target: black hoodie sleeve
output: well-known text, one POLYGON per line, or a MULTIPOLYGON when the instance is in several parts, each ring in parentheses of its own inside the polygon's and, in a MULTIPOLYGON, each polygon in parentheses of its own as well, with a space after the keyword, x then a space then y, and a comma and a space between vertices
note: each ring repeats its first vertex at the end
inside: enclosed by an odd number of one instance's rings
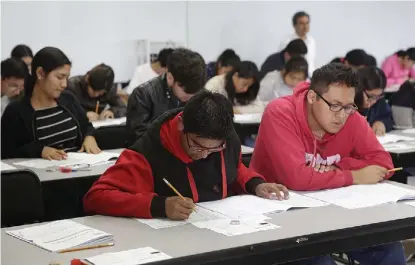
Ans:
POLYGON ((19 111, 19 102, 15 102, 6 107, 1 119, 1 159, 16 158, 40 158, 44 146, 38 141, 33 141, 33 137, 30 136, 27 127, 24 122, 21 118, 19 111))

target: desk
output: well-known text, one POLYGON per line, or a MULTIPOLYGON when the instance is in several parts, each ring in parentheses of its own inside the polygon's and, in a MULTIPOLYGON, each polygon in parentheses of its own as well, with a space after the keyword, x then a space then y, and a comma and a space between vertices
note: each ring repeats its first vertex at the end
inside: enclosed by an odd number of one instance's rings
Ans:
POLYGON ((242 144, 244 143, 245 138, 258 133, 259 128, 262 116, 262 113, 258 114, 235 114, 234 122, 234 126, 236 133, 237 133, 242 144))
POLYGON ((92 216, 72 219, 78 222, 115 235, 115 247, 90 250, 61 254, 51 253, 7 235, 2 231, 1 237, 2 245, 2 261, 8 265, 19 265, 23 264, 40 265, 49 264, 50 260, 69 263, 72 258, 84 258, 107 252, 119 251, 141 247, 150 246, 171 255, 174 259, 155 263, 160 265, 175 264, 207 264, 211 265, 228 264, 259 264, 264 265, 275 264, 309 257, 402 240, 415 237, 415 208, 402 203, 381 205, 362 209, 350 210, 331 205, 319 208, 294 210, 274 215, 270 222, 282 226, 278 229, 260 232, 234 237, 228 237, 203 229, 199 229, 191 225, 180 226, 166 229, 155 230, 132 219, 98 216, 92 216))
MULTIPOLYGON (((83 197, 93 184, 106 170, 108 168, 116 162, 114 162, 102 165, 90 167, 91 171, 82 171, 67 173, 63 173, 59 171, 47 172, 46 169, 40 169, 30 168, 40 179, 42 187, 46 220, 54 220, 84 216, 83 205, 83 197)), ((14 162, 17 162, 28 159, 8 159, 1 162, 14 166, 19 169, 24 167, 13 165, 14 162)), ((108 150, 108 152, 121 153, 123 149, 115 149, 113 150, 108 150)))

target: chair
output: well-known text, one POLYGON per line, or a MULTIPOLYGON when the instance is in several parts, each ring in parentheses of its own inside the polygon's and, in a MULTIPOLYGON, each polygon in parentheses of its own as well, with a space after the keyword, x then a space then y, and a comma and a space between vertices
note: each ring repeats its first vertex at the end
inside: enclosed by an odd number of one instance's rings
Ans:
POLYGON ((5 227, 14 226, 33 223, 42 221, 44 217, 44 204, 42 194, 42 190, 40 181, 37 175, 33 172, 29 170, 18 170, 14 171, 1 173, 1 227, 5 227))

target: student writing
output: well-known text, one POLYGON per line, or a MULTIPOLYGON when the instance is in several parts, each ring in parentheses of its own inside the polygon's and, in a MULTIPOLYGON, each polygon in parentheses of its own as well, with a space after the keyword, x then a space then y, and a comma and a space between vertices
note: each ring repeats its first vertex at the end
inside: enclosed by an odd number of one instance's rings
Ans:
POLYGON ((137 87, 129 97, 127 109, 127 120, 128 140, 127 145, 131 145, 144 134, 149 124, 159 116, 167 111, 181 106, 191 98, 196 93, 202 89, 206 81, 206 66, 202 57, 197 53, 190 50, 181 48, 174 51, 171 55, 167 65, 167 73, 137 87))
POLYGON ((404 82, 410 78, 415 78, 415 68, 413 67, 415 62, 415 48, 410 48, 405 51, 399 51, 394 54, 390 56, 384 61, 382 65, 382 69, 385 73, 387 80, 387 86, 400 85, 404 82))
POLYGON ((71 63, 64 53, 55 47, 44 47, 34 57, 32 63, 32 74, 25 83, 25 96, 20 100, 9 104, 5 111, 1 120, 1 136, 2 140, 1 151, 2 158, 40 158, 61 160, 66 158, 66 152, 79 150, 94 153, 100 152, 93 135, 94 129, 87 119, 84 110, 71 92, 65 91, 71 67, 71 63))
POLYGON ((186 105, 183 110, 174 110, 167 112, 155 120, 144 135, 132 146, 123 152, 115 165, 108 169, 92 187, 84 199, 84 209, 91 214, 100 214, 116 216, 126 216, 144 218, 166 217, 177 220, 187 219, 194 208, 194 203, 199 202, 223 199, 231 195, 232 191, 240 190, 268 199, 274 191, 281 199, 283 191, 287 197, 287 190, 281 185, 266 183, 262 176, 247 168, 241 163, 241 146, 237 135, 233 128, 233 112, 231 103, 222 95, 204 90, 195 95, 186 105), (186 199, 180 197, 163 181, 165 177, 186 199))
POLYGON ((85 75, 72 77, 69 80, 67 89, 71 91, 77 98, 87 114, 89 121, 95 121, 100 119, 124 117, 126 116, 126 107, 125 105, 117 94, 117 90, 114 84, 114 71, 110 66, 103 64, 99 64, 86 73, 85 75), (97 102, 98 104, 98 110, 97 107, 97 102))
MULTIPOLYGON (((250 168, 266 177, 267 181, 285 184, 289 189, 305 191, 335 188, 351 185, 374 184, 390 177, 388 170, 393 168, 391 156, 384 150, 364 117, 356 113, 357 107, 354 103, 355 91, 358 86, 358 79, 353 69, 342 64, 334 63, 322 67, 314 72, 310 83, 306 82, 299 84, 293 95, 277 99, 269 104, 263 115, 250 168)), ((364 265, 372 265, 391 264, 402 265, 406 264, 401 242, 383 245, 364 249, 348 251, 348 256, 364 265)))

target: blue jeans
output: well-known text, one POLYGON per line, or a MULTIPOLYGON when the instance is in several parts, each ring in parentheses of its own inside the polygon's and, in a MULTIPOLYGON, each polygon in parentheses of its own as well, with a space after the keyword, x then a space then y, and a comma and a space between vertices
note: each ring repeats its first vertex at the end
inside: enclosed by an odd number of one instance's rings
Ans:
MULTIPOLYGON (((347 252, 346 253, 350 258, 358 262, 362 265, 405 265, 406 263, 403 247, 400 241, 395 243, 392 243, 383 245, 365 248, 360 249, 347 252)), ((295 263, 295 265, 336 265, 336 263, 332 260, 330 256, 323 256, 319 257, 316 257, 295 263)))

